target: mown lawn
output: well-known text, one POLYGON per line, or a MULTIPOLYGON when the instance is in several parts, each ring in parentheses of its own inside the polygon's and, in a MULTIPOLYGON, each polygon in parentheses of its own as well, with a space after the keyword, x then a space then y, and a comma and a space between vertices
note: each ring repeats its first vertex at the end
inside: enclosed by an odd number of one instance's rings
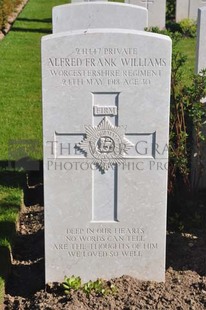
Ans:
POLYGON ((24 173, 17 172, 1 171, 0 174, 0 309, 3 298, 5 282, 5 278, 7 277, 9 269, 10 250, 15 239, 16 231, 16 226, 22 201, 22 189, 24 177, 24 173))
MULTIPOLYGON (((10 140, 38 140, 40 147, 35 149, 35 152, 31 149, 31 156, 36 159, 42 159, 42 151, 41 147, 42 141, 41 96, 40 40, 42 36, 51 33, 51 17, 52 7, 61 4, 68 3, 68 1, 58 0, 30 0, 25 8, 18 18, 8 35, 0 42, 0 137, 1 141, 0 146, 0 168, 2 163, 8 159, 8 148, 10 140)), ((25 177, 24 172, 6 171, 1 169, 0 172, 0 273, 0 308, 3 299, 5 278, 8 263, 5 250, 11 247, 15 238, 16 226, 22 201, 22 190, 25 177)))
POLYGON ((6 160, 8 157, 8 148, 9 140, 34 139, 39 141, 40 146, 38 151, 31 156, 37 159, 42 159, 42 130, 41 107, 41 84, 40 51, 41 36, 51 33, 51 17, 52 7, 61 4, 68 3, 68 1, 62 0, 30 0, 25 8, 18 18, 9 34, 0 43, 0 125, 0 135, 1 139, 0 148, 0 160, 6 160))
POLYGON ((13 239, 15 234, 15 225, 19 212, 21 206, 22 198, 23 173, 19 172, 12 172, 1 171, 0 174, 1 179, 0 182, 0 245, 8 246, 11 245, 13 239))
MULTIPOLYGON (((31 149, 30 157, 37 159, 42 159, 42 123, 41 100, 41 77, 40 54, 40 48, 41 36, 51 33, 51 11, 53 6, 68 3, 68 1, 62 0, 30 0, 25 8, 15 23, 12 29, 3 41, 0 42, 0 112, 0 135, 1 139, 0 150, 0 160, 7 160, 8 156, 8 146, 11 140, 37 140, 39 145, 35 150, 31 149)), ((195 39, 182 39, 178 45, 180 50, 188 55, 187 69, 193 70, 194 66, 195 44, 195 39)), ((121 2, 115 0, 112 2, 121 2)))
POLYGON ((187 56, 187 60, 184 67, 185 67, 185 77, 186 79, 190 72, 193 73, 195 72, 195 65, 196 47, 196 38, 183 38, 177 43, 177 47, 179 51, 183 54, 187 56))
POLYGON ((0 277, 0 307, 3 302, 4 292, 4 281, 2 277, 0 277))
MULTIPOLYGON (((16 223, 17 222, 20 209, 22 200, 22 191, 21 187, 0 185, 0 247, 2 246, 6 247, 11 248, 15 235, 16 231, 15 229, 16 223)), ((1 177, 3 177, 2 173, 0 173, 1 177)), ((12 173, 11 172, 10 177, 12 177, 12 173)))

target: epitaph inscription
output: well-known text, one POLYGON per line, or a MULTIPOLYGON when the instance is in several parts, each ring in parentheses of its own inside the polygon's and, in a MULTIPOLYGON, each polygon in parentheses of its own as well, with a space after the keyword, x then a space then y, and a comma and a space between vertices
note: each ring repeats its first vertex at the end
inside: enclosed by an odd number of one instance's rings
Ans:
POLYGON ((55 251, 65 252, 70 257, 95 257, 100 259, 104 257, 135 257, 141 259, 144 255, 145 252, 152 252, 158 250, 158 243, 148 242, 146 240, 145 233, 146 233, 143 227, 137 228, 139 227, 129 228, 122 227, 118 228, 99 228, 95 229, 91 228, 86 229, 78 228, 67 228, 62 242, 57 244, 55 242, 53 245, 55 251))

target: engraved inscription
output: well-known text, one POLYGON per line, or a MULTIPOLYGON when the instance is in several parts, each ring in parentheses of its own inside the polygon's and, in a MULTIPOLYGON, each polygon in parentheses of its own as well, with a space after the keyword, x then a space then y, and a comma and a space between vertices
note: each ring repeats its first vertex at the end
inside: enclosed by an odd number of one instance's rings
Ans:
POLYGON ((114 116, 112 115, 117 115, 117 107, 113 106, 100 106, 96 105, 93 107, 94 111, 94 115, 109 115, 114 116))
POLYGON ((150 251, 154 251, 158 249, 158 242, 149 242, 144 238, 146 238, 145 229, 142 227, 124 228, 126 227, 113 228, 68 228, 65 233, 64 239, 62 243, 54 243, 53 246, 54 249, 60 251, 66 251, 69 257, 75 257, 111 257, 115 256, 120 257, 142 257, 146 252, 150 251))
POLYGON ((48 67, 51 77, 55 78, 59 78, 62 86, 72 87, 76 86, 80 87, 85 85, 94 86, 136 86, 140 85, 147 86, 151 85, 154 80, 161 78, 164 73, 164 69, 167 65, 167 60, 163 57, 157 58, 152 56, 150 57, 142 57, 139 53, 137 48, 108 48, 75 48, 72 54, 72 57, 53 57, 48 59, 48 67))

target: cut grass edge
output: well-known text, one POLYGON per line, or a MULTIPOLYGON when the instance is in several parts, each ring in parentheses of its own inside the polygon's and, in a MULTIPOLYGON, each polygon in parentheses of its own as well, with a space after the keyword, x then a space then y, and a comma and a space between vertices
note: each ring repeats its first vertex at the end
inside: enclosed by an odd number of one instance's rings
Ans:
POLYGON ((3 303, 5 291, 5 282, 3 278, 1 276, 0 278, 0 309, 3 309, 3 303))
POLYGON ((12 186, 8 186, 4 185, 0 185, 0 309, 3 309, 3 305, 5 292, 5 287, 7 279, 11 269, 12 255, 12 247, 15 241, 19 216, 23 206, 23 190, 19 187, 12 186))
POLYGON ((0 268, 0 310, 5 308, 3 306, 4 301, 5 289, 6 282, 11 269, 11 250, 10 246, 4 246, 0 244, 0 263, 1 261, 0 268))

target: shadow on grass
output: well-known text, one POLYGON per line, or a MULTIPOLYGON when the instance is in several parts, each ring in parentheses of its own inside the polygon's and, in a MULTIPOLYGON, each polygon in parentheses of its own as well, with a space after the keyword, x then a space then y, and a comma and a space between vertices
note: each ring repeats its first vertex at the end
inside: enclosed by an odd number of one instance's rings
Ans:
POLYGON ((52 19, 51 18, 41 19, 37 19, 23 18, 19 18, 16 20, 20 21, 29 22, 33 22, 48 23, 52 23, 52 19))
MULTIPOLYGON (((3 219, 0 223, 0 240, 2 240, 2 246, 0 246, 0 277, 7 281, 6 288, 7 292, 11 294, 17 295, 25 297, 33 293, 37 290, 44 287, 44 239, 43 230, 34 233, 22 234, 16 233, 16 228, 15 221, 8 221, 3 219), (13 257, 21 264, 11 264, 10 245, 12 246, 12 251, 13 257), (32 264, 24 264, 24 261, 29 261, 32 260, 32 264), (8 244, 8 246, 4 246, 4 239, 8 244)), ((15 188, 22 189, 24 197, 24 206, 43 205, 43 162, 38 160, 38 165, 29 166, 37 169, 33 171, 29 170, 16 171, 15 168, 20 168, 21 170, 24 163, 28 169, 27 163, 32 161, 29 161, 23 159, 19 161, 0 161, 0 185, 6 193, 8 187, 8 193, 11 188, 15 188)), ((9 209, 15 212, 20 210, 20 206, 15 202, 15 198, 3 196, 0 205, 0 211, 7 219, 7 211, 9 219, 9 209)), ((43 209, 40 211, 34 211, 31 219, 26 212, 24 221, 30 221, 36 217, 43 220, 43 209)))
POLYGON ((178 184, 175 195, 169 195, 168 199, 167 222, 167 228, 168 232, 167 237, 167 251, 166 256, 167 264, 166 262, 167 268, 171 267, 175 270, 179 271, 190 270, 196 272, 202 276, 206 276, 206 198, 206 191, 193 192, 181 184, 178 184))
POLYGON ((45 283, 44 276, 45 271, 44 268, 44 259, 37 261, 31 265, 16 265, 12 267, 12 272, 9 278, 9 280, 6 286, 6 293, 11 295, 12 296, 18 296, 25 297, 23 298, 29 297, 39 290, 44 289, 45 285, 43 284, 45 283))
POLYGON ((0 161, 0 184, 2 192, 2 198, 0 204, 0 214, 1 218, 0 225, 0 275, 5 281, 8 276, 11 267, 11 263, 10 246, 14 243, 16 235, 16 221, 15 223, 16 215, 20 210, 21 206, 19 202, 20 201, 19 196, 12 193, 11 189, 16 189, 23 188, 25 181, 25 173, 14 171, 10 171, 6 170, 7 166, 8 166, 6 161, 0 161))
POLYGON ((41 33, 50 34, 53 32, 49 29, 44 28, 34 29, 25 28, 17 27, 12 27, 12 29, 11 30, 15 32, 24 32, 37 33, 41 33))
POLYGON ((0 268, 0 277, 6 281, 8 277, 11 270, 11 262, 10 245, 14 242, 16 235, 16 226, 14 222, 5 221, 1 221, 3 222, 0 222, 0 268))
POLYGON ((0 263, 1 261, 0 268, 0 278, 3 278, 1 279, 6 280, 10 272, 11 268, 11 257, 9 248, 6 246, 0 246, 0 263))
POLYGON ((41 19, 35 19, 23 18, 19 18, 16 20, 20 22, 24 22, 28 23, 28 27, 27 28, 25 24, 24 27, 17 27, 13 26, 11 30, 11 31, 18 32, 23 32, 40 33, 50 34, 52 33, 51 29, 43 28, 30 28, 29 22, 33 22, 49 24, 53 23, 51 18, 41 19))
POLYGON ((43 229, 35 233, 23 235, 19 234, 17 236, 15 244, 12 251, 14 259, 18 261, 18 264, 13 264, 9 261, 9 257, 4 254, 4 272, 3 276, 8 278, 6 285, 6 292, 12 296, 29 297, 37 291, 44 288, 45 279, 44 256, 44 234, 43 229), (5 268, 6 267, 7 272, 5 275, 5 268))
POLYGON ((25 183, 25 172, 23 171, 17 171, 10 169, 9 170, 9 165, 8 161, 0 161, 0 186, 10 187, 17 188, 23 188, 25 183))
POLYGON ((8 221, 3 221, 1 222, 0 223, 0 239, 6 240, 4 239, 6 239, 10 241, 11 243, 14 239, 16 234, 16 226, 14 222, 8 221))
MULTIPOLYGON (((28 206, 37 204, 42 205, 44 204, 43 193, 43 160, 35 161, 22 159, 18 161, 0 161, 0 184, 1 186, 21 188, 23 190, 24 202, 25 206, 28 206), (10 170, 7 170, 9 166, 10 170), (30 171, 29 168, 33 168, 30 171), (17 171, 14 169, 18 169, 17 171)), ((3 201, 0 206, 12 206, 11 201, 7 203, 7 201, 3 201)))

